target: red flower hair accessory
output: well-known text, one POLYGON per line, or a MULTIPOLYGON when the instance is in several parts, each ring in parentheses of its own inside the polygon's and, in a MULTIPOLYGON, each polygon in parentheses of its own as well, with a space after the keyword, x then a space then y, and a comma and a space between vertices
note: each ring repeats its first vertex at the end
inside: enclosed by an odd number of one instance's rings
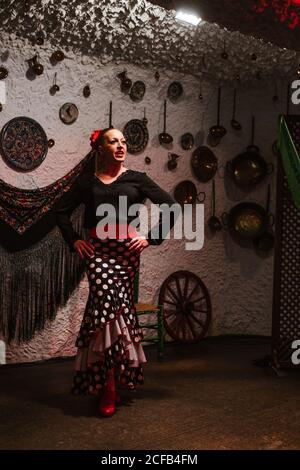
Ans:
POLYGON ((97 140, 101 133, 102 129, 98 129, 98 130, 93 131, 90 137, 90 142, 92 147, 95 147, 96 145, 97 140))

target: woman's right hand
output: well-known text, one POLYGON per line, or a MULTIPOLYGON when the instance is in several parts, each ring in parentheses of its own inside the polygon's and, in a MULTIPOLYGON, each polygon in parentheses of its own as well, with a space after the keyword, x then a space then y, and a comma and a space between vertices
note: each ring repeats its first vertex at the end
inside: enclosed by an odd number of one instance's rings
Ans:
POLYGON ((95 249, 92 243, 86 240, 82 240, 78 239, 80 240, 76 240, 73 245, 76 252, 77 251, 78 252, 81 258, 89 258, 94 255, 95 249))

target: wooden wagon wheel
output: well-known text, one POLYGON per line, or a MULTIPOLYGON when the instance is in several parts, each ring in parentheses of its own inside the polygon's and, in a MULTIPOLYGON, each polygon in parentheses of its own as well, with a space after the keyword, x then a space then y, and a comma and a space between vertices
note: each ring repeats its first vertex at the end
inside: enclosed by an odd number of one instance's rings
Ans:
POLYGON ((211 303, 209 293, 206 287, 200 278, 193 273, 185 270, 181 270, 173 273, 164 281, 161 287, 159 295, 159 305, 163 305, 164 321, 164 325, 167 332, 172 338, 179 342, 188 343, 195 343, 205 335, 208 329, 211 319, 211 303))

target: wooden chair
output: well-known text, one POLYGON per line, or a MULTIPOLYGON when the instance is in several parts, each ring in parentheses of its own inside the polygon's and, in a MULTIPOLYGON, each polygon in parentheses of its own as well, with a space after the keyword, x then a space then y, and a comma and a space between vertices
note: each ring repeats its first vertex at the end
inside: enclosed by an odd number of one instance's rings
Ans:
POLYGON ((147 342, 153 343, 157 345, 157 357, 158 361, 163 361, 164 341, 163 311, 163 306, 159 305, 140 303, 139 300, 139 272, 137 272, 134 281, 134 301, 138 317, 144 317, 141 321, 143 322, 139 321, 141 328, 145 329, 156 330, 156 335, 150 337, 144 336, 144 341, 147 342), (148 322, 144 322, 145 316, 148 315, 153 315, 156 314, 156 321, 152 319, 148 322))

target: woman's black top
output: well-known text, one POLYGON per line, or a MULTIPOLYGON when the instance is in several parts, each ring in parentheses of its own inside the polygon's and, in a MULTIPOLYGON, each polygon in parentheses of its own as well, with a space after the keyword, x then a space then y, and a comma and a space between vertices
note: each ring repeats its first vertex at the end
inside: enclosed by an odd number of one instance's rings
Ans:
MULTIPOLYGON (((75 241, 82 238, 74 229, 71 222, 70 217, 74 209, 82 203, 85 205, 84 220, 84 228, 94 228, 105 216, 96 215, 97 207, 102 204, 110 204, 114 206, 116 213, 116 219, 115 223, 129 223, 136 219, 138 214, 130 216, 126 213, 119 212, 119 196, 127 196, 127 209, 130 205, 143 203, 147 197, 155 204, 167 204, 168 207, 176 203, 175 199, 160 187, 144 172, 136 171, 128 169, 110 184, 106 184, 99 180, 95 174, 90 172, 80 176, 74 186, 61 200, 56 209, 56 220, 64 239, 68 244, 71 251, 75 251, 73 245, 75 241)), ((162 234, 162 221, 163 209, 160 213, 160 220, 158 225, 148 232, 147 238, 150 244, 155 245, 161 244, 164 238, 162 234), (153 234, 159 233, 158 237, 153 234)), ((171 229, 175 222, 175 216, 171 211, 170 224, 171 229)))

